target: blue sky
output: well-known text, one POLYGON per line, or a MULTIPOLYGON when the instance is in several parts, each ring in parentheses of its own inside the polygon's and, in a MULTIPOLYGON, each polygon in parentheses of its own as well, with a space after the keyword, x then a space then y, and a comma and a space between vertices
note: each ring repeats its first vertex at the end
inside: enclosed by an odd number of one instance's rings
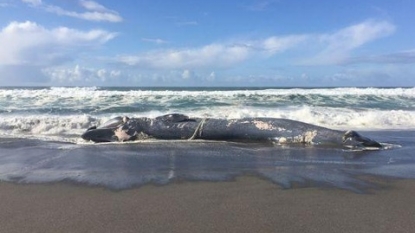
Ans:
POLYGON ((127 0, 119 1, 99 0, 95 1, 81 0, 0 0, 0 85, 103 86, 415 86, 415 13, 415 0, 336 0, 226 0, 195 1, 187 0, 127 0))

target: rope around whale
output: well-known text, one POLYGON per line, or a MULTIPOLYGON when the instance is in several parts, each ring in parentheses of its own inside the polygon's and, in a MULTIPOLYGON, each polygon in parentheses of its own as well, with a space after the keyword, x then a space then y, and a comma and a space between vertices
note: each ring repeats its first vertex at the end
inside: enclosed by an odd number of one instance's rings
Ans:
POLYGON ((203 118, 196 128, 192 136, 186 140, 193 140, 195 139, 197 134, 198 134, 199 138, 202 134, 203 127, 207 119, 208 118, 203 118))

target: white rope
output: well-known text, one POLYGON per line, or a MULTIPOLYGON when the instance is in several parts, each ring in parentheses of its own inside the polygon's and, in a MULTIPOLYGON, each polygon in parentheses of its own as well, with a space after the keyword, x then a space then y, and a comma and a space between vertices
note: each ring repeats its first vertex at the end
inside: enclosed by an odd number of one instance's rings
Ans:
POLYGON ((196 128, 193 134, 188 140, 194 140, 197 134, 199 133, 199 138, 202 134, 202 132, 205 121, 206 123, 206 118, 203 118, 196 128))

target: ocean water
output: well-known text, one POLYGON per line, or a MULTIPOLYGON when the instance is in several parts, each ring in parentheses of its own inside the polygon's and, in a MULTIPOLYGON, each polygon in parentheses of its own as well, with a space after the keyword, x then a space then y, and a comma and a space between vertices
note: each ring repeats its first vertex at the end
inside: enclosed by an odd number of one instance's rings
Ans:
POLYGON ((0 91, 0 180, 21 183, 67 181, 120 189, 134 187, 151 183, 164 185, 177 180, 198 181, 214 181, 231 180, 241 175, 256 175, 287 188, 295 184, 332 186, 359 192, 372 185, 359 178, 364 174, 400 178, 415 178, 415 156, 412 152, 415 148, 415 88, 157 88, 49 87, 23 88, 2 87, 0 91), (116 116, 143 117, 154 117, 168 113, 182 113, 194 117, 224 118, 261 117, 287 118, 339 130, 356 130, 387 145, 387 149, 379 151, 348 151, 337 148, 321 148, 305 145, 288 147, 254 143, 250 144, 200 141, 161 141, 96 144, 83 141, 79 136, 89 127, 100 124, 116 116))

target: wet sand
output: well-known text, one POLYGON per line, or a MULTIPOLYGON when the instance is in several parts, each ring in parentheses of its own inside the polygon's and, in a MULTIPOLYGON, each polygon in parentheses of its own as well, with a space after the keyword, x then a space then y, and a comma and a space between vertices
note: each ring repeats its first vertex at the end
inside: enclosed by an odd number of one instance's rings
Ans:
POLYGON ((68 184, 22 185, 0 182, 0 232, 164 232, 378 232, 412 232, 415 228, 415 180, 376 180, 383 188, 376 190, 371 190, 369 194, 358 194, 348 191, 331 188, 303 188, 283 189, 267 181, 252 177, 242 177, 233 182, 182 182, 161 186, 146 185, 144 187, 120 191, 113 191, 102 188, 68 184))

